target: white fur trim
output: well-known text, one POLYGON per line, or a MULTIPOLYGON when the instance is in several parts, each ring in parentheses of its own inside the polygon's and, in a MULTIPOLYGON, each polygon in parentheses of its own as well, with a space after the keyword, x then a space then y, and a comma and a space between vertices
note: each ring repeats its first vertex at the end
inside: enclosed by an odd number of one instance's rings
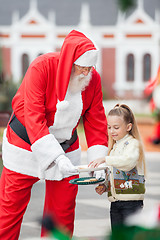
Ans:
POLYGON ((87 157, 88 163, 99 158, 105 157, 107 155, 108 149, 106 146, 102 145, 93 145, 95 146, 90 146, 92 147, 88 148, 87 153, 87 157))
POLYGON ((90 50, 88 51, 87 51, 78 58, 74 63, 74 64, 84 67, 88 67, 95 66, 97 61, 98 54, 98 50, 90 50))
POLYGON ((49 166, 49 165, 55 161, 57 157, 64 153, 63 149, 62 148, 56 139, 52 134, 49 134, 45 136, 36 141, 33 145, 32 143, 31 149, 35 158, 39 163, 42 174, 49 166))
POLYGON ((74 94, 72 94, 68 91, 67 91, 65 99, 65 101, 59 102, 57 106, 57 110, 55 114, 53 126, 50 126, 49 128, 49 132, 55 136, 55 137, 60 143, 70 139, 72 135, 72 132, 74 128, 77 124, 81 116, 82 111, 83 107, 81 91, 74 94), (63 106, 63 102, 65 107, 61 107, 61 103, 63 106), (59 108, 60 106, 60 110, 59 108))
POLYGON ((155 104, 158 109, 160 109, 160 85, 156 87, 153 92, 153 99, 155 104))
MULTIPOLYGON (((69 176, 64 176, 60 173, 57 165, 53 162, 46 170, 42 172, 41 165, 40 167, 39 161, 37 161, 32 152, 26 150, 13 145, 8 142, 6 135, 6 128, 3 135, 2 154, 3 164, 6 168, 19 173, 31 176, 41 178, 39 179, 56 180, 61 180, 66 177, 68 177, 69 176)), ((76 150, 65 154, 71 161, 73 165, 78 166, 76 165, 80 165, 81 148, 80 150, 80 148, 76 150)))
POLYGON ((39 168, 37 163, 35 159, 33 159, 33 155, 32 152, 26 150, 13 145, 8 142, 6 135, 6 130, 5 128, 3 136, 2 151, 2 156, 3 164, 6 168, 16 172, 24 174, 29 174, 27 175, 38 177, 37 171, 38 172, 39 172, 39 168))
POLYGON ((69 105, 69 102, 65 100, 60 102, 59 100, 56 106, 59 111, 62 110, 67 109, 69 105))

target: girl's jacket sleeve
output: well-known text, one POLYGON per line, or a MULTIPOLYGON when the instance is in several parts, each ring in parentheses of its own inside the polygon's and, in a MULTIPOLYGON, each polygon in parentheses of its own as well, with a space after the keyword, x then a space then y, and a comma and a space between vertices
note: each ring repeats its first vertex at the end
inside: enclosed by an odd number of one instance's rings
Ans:
POLYGON ((111 156, 107 156, 105 157, 107 166, 111 166, 123 171, 129 171, 131 170, 137 165, 139 157, 139 142, 135 139, 131 139, 130 142, 121 153, 117 154, 117 155, 115 154, 111 156))

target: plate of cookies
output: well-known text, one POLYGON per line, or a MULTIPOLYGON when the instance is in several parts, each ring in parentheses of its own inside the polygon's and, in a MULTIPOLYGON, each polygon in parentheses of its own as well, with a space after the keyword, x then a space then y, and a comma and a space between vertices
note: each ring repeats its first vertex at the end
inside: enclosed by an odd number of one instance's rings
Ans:
POLYGON ((78 165, 80 166, 76 166, 77 171, 80 172, 90 172, 94 171, 103 170, 107 169, 107 166, 100 166, 99 164, 99 166, 95 168, 91 167, 88 167, 88 165, 78 165))
POLYGON ((84 177, 82 178, 78 178, 70 180, 69 183, 74 184, 81 185, 85 185, 96 184, 102 182, 103 182, 106 180, 103 178, 96 179, 95 177, 84 177))

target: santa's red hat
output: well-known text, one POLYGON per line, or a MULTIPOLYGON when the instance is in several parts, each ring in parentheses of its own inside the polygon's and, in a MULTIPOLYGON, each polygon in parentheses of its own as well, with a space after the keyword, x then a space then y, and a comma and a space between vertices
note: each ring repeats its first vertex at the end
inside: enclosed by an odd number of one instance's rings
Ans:
POLYGON ((96 64, 97 58, 97 52, 98 52, 92 41, 88 38, 82 33, 78 31, 74 30, 72 30, 67 36, 65 39, 61 49, 57 72, 56 81, 56 86, 57 96, 59 100, 59 101, 63 101, 65 97, 67 90, 70 78, 72 68, 73 64, 74 63, 81 66, 93 66, 96 64))

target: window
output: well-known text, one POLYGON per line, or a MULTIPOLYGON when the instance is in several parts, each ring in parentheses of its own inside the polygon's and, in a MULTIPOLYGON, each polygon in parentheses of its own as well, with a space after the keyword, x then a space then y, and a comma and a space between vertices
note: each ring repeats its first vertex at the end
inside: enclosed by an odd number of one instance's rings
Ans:
POLYGON ((133 82, 134 80, 134 55, 133 54, 129 54, 127 55, 126 64, 126 76, 127 74, 126 78, 128 82, 133 82))
POLYGON ((143 57, 143 80, 144 82, 148 81, 151 77, 151 55, 149 54, 145 54, 143 57))
POLYGON ((22 57, 22 76, 24 76, 29 66, 29 58, 27 54, 23 54, 22 57))

